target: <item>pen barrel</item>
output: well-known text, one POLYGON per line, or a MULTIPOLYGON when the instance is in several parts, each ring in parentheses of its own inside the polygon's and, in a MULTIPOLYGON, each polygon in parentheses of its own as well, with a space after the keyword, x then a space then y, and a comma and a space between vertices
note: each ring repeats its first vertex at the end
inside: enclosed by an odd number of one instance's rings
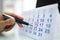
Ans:
POLYGON ((15 18, 17 23, 28 25, 30 24, 26 22, 17 18, 15 18))
MULTIPOLYGON (((17 18, 18 17, 14 17, 16 22, 21 24, 28 25, 30 24, 22 20, 17 18)), ((7 19, 11 18, 5 15, 2 16, 6 19, 7 19)))

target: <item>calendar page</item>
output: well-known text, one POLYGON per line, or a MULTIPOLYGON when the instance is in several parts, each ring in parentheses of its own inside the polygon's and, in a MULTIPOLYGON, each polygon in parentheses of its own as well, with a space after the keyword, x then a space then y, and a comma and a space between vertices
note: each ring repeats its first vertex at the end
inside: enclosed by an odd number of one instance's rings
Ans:
POLYGON ((51 4, 53 5, 49 5, 42 7, 37 8, 29 11, 23 12, 22 16, 24 17, 24 21, 25 21, 33 25, 33 26, 22 25, 24 26, 21 28, 19 28, 19 33, 23 35, 27 36, 34 39, 35 40, 53 40, 54 31, 55 25, 55 19, 57 14, 59 13, 58 8, 58 4, 51 4))

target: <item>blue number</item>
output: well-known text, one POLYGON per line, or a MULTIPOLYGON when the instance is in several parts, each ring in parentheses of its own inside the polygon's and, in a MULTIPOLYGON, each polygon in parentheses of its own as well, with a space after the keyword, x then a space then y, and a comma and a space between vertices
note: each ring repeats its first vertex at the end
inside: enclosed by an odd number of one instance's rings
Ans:
POLYGON ((37 22, 39 22, 39 19, 37 19, 37 22))
POLYGON ((41 22, 44 22, 44 19, 40 19, 41 22))
POLYGON ((38 33, 34 32, 32 33, 35 35, 38 33))
POLYGON ((46 24, 46 27, 50 28, 51 26, 51 24, 46 24))
POLYGON ((50 14, 50 17, 52 17, 52 14, 50 14))
POLYGON ((45 24, 41 23, 40 22, 40 26, 43 26, 45 24))
POLYGON ((35 32, 37 29, 37 27, 34 27, 35 32))
POLYGON ((50 22, 52 22, 52 19, 50 19, 50 22))
POLYGON ((38 36, 42 36, 42 33, 38 33, 38 36))
POLYGON ((41 28, 39 28, 38 31, 41 32, 44 30, 41 28))
POLYGON ((45 33, 50 33, 50 30, 49 29, 45 29, 45 33))
POLYGON ((48 22, 52 22, 52 19, 47 19, 48 22))

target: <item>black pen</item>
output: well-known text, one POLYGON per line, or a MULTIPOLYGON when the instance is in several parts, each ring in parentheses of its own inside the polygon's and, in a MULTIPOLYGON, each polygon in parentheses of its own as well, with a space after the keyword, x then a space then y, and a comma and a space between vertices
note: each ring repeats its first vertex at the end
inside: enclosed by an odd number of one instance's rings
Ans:
MULTIPOLYGON (((14 17, 16 22, 21 24, 33 26, 34 25, 29 24, 29 23, 19 19, 16 17, 14 17)), ((4 14, 3 13, 3 17, 6 19, 10 18, 10 17, 4 14)))

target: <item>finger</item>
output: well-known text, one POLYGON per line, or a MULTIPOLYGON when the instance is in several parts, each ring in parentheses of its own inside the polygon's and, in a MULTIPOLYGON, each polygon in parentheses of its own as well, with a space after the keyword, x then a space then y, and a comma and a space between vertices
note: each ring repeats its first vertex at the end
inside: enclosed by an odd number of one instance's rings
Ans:
POLYGON ((14 26, 15 24, 14 25, 10 25, 5 27, 3 31, 4 32, 10 31, 14 26))
POLYGON ((5 26, 6 25, 11 25, 15 24, 15 19, 14 18, 10 18, 4 21, 5 26))
POLYGON ((18 24, 20 28, 24 26, 23 25, 19 23, 18 24))
POLYGON ((20 18, 18 19, 23 20, 22 16, 20 16, 16 14, 9 12, 4 12, 4 13, 12 16, 15 17, 20 18))
POLYGON ((4 19, 1 13, 0 14, 0 21, 3 20, 4 20, 4 19))
MULTIPOLYGON (((8 27, 7 25, 12 25, 15 24, 15 21, 11 19, 4 20, 0 21, 0 31, 4 30, 5 27, 6 25, 8 27)), ((9 26, 9 27, 11 27, 9 26)))

